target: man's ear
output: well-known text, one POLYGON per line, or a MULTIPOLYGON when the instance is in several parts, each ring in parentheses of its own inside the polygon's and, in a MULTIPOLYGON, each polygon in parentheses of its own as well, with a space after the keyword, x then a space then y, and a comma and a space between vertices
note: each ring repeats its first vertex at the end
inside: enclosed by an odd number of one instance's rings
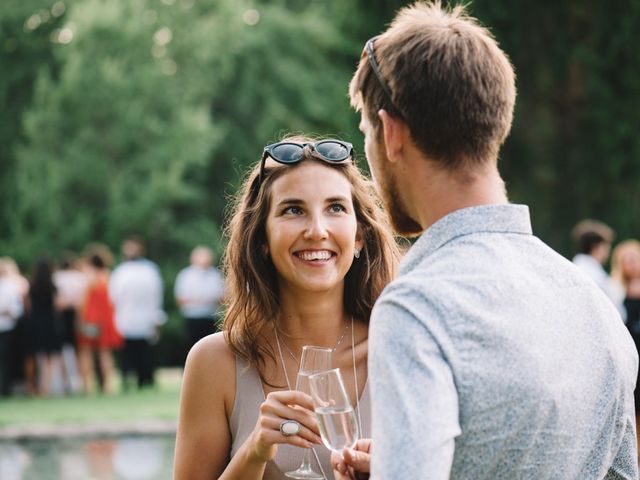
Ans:
POLYGON ((396 162, 402 158, 406 144, 410 139, 410 133, 406 124, 402 119, 391 116, 385 109, 378 110, 378 116, 382 124, 384 142, 386 150, 387 157, 390 162, 396 162))

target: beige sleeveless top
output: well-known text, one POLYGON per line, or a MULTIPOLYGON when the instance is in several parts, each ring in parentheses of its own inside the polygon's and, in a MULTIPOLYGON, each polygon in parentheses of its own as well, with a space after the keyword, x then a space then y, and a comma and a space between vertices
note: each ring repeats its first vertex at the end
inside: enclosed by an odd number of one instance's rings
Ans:
MULTIPOLYGON (((260 405, 265 401, 265 395, 259 375, 256 369, 249 366, 247 362, 240 357, 236 356, 236 389, 234 405, 230 420, 230 427, 232 438, 231 458, 233 457, 254 429, 258 419, 260 405)), ((263 480, 287 480, 284 473, 298 468, 302 460, 302 449, 294 446, 279 444, 275 459, 267 463, 263 480)), ((359 405, 363 431, 360 435, 364 438, 370 438, 371 430, 370 400, 367 380, 359 401, 359 405)), ((333 474, 330 463, 330 451, 323 445, 316 445, 313 449, 317 455, 327 480, 334 480, 333 474)), ((312 455, 312 467, 320 474, 321 470, 314 455, 312 455)))

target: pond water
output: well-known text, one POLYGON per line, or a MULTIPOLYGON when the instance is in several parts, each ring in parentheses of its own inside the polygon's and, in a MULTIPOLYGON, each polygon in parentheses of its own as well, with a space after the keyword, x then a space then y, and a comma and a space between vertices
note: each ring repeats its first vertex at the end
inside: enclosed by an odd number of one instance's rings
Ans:
POLYGON ((5 480, 171 480, 175 437, 171 435, 132 435, 130 436, 63 439, 56 438, 7 441, 0 441, 0 479, 5 480))

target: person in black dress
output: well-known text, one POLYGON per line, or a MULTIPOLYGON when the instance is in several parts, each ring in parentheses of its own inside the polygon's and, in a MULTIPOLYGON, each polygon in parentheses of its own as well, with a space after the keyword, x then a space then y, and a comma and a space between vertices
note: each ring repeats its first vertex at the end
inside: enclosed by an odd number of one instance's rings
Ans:
POLYGON ((46 259, 40 259, 35 264, 30 284, 28 299, 28 311, 25 331, 26 335, 27 355, 25 366, 28 393, 46 396, 51 392, 53 372, 60 369, 62 343, 61 330, 56 312, 56 290, 52 278, 52 270, 50 262, 46 259))

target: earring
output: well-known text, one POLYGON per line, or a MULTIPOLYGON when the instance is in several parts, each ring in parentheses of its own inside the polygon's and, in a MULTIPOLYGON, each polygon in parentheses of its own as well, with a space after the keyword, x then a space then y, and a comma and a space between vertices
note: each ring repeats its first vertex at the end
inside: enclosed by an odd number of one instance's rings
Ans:
POLYGON ((354 252, 354 257, 357 259, 361 258, 360 257, 361 250, 356 248, 354 252))

